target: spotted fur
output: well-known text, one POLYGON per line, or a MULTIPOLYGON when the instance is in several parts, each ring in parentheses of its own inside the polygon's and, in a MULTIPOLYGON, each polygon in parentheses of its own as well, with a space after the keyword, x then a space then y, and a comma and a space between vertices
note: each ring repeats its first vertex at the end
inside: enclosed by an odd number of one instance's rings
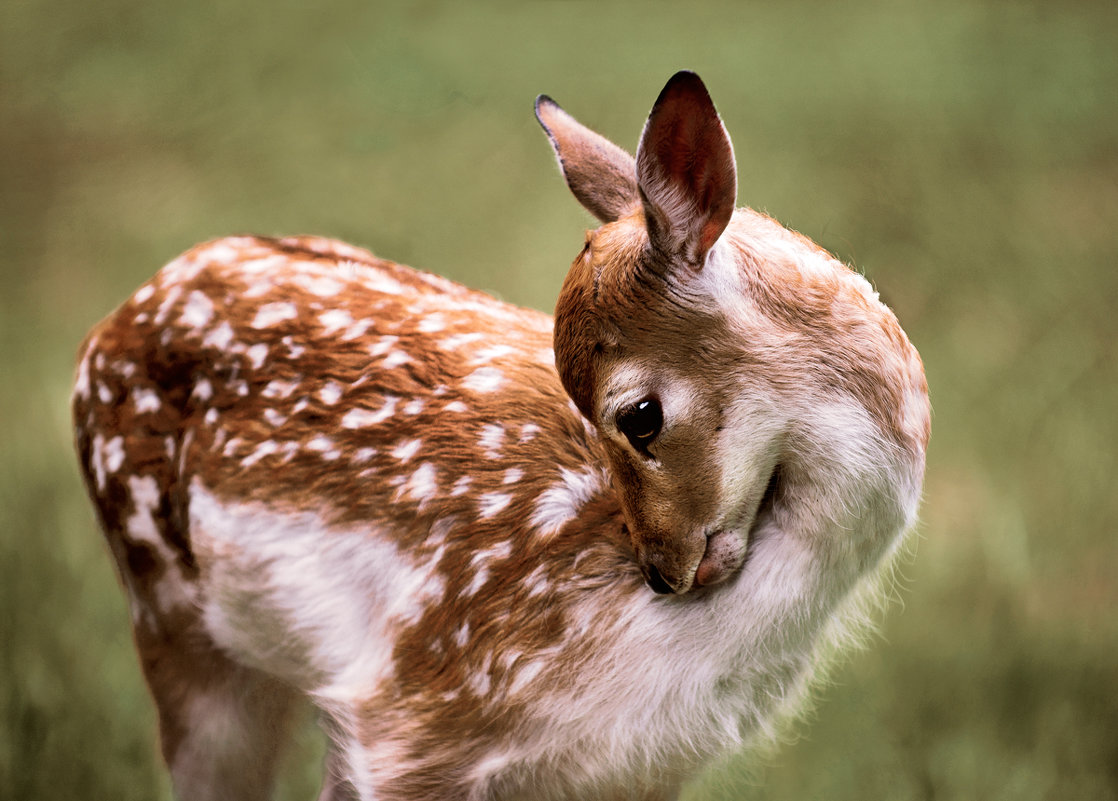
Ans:
POLYGON ((180 798, 268 798, 290 706, 302 695, 318 706, 331 741, 322 799, 668 799, 707 759, 767 736, 796 703, 859 598, 871 591, 914 518, 928 433, 926 386, 916 352, 864 280, 801 237, 748 210, 725 212, 726 154, 708 144, 725 135, 699 82, 686 74, 669 82, 644 136, 663 134, 662 114, 686 115, 694 142, 661 137, 646 149, 653 164, 690 145, 692 170, 717 157, 718 209, 703 220, 702 182, 680 189, 670 183, 691 174, 674 162, 654 191, 644 168, 542 98, 536 108, 574 193, 605 222, 574 261, 555 320, 326 239, 239 237, 203 244, 170 263, 94 330, 81 349, 73 398, 77 448, 89 490, 130 600, 136 645, 159 712, 164 755, 180 798), (628 451, 613 422, 619 405, 652 390, 664 401, 665 428, 647 460, 628 451), (642 577, 658 560, 675 594, 654 595, 642 577))

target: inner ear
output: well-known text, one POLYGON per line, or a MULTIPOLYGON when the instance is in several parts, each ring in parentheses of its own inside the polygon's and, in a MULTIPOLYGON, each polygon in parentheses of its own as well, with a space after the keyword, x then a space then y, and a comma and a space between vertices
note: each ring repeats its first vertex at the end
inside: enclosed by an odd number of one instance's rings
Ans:
POLYGON ((702 81, 692 72, 679 72, 669 80, 654 105, 642 134, 636 157, 637 181, 643 205, 651 243, 659 250, 692 266, 701 266, 706 254, 726 229, 736 204, 736 170, 731 141, 702 81))

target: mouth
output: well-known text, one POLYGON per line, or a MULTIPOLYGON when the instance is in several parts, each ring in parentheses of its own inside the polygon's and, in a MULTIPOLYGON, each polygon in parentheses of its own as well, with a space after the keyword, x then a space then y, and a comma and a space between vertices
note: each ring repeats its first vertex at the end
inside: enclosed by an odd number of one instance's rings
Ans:
POLYGON ((752 517, 752 522, 747 532, 743 532, 740 527, 734 526, 717 530, 708 535, 705 551, 696 570, 694 581, 695 587, 710 587, 725 582, 739 570, 745 561, 749 545, 760 525, 769 518, 779 490, 780 478, 780 468, 779 463, 774 469, 763 494, 752 517))

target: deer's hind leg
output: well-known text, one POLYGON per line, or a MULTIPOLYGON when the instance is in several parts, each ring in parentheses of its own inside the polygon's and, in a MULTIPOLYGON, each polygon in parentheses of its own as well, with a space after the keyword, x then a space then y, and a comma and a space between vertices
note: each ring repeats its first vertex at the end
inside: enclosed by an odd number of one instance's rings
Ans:
POLYGON ((206 629, 201 612, 198 573, 185 538, 174 533, 182 530, 173 500, 161 465, 148 465, 149 473, 126 475, 87 474, 87 481, 130 604, 134 637, 142 669, 158 711, 162 754, 171 774, 176 797, 182 801, 255 800, 270 798, 279 761, 288 737, 289 720, 299 693, 269 674, 236 662, 217 645, 206 629))
POLYGON ((215 801, 219 799, 270 799, 275 777, 288 736, 292 712, 298 696, 289 686, 257 670, 234 662, 193 628, 185 632, 152 642, 137 636, 144 673, 158 708, 162 751, 178 798, 182 801, 215 801))
POLYGON ((254 801, 271 797, 275 776, 288 736, 290 720, 299 696, 290 686, 267 674, 234 661, 215 644, 207 632, 197 604, 192 576, 179 564, 167 563, 155 568, 155 561, 135 556, 146 546, 110 536, 114 552, 131 551, 121 566, 132 609, 134 635, 142 669, 158 711, 162 754, 171 774, 176 797, 182 801, 215 801, 222 799, 254 801))

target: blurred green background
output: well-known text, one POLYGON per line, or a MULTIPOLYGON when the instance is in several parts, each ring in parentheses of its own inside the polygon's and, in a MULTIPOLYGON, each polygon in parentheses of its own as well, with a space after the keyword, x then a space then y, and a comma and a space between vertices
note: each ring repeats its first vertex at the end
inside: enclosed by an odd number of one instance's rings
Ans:
MULTIPOLYGON (((154 719, 131 647, 127 611, 75 469, 67 408, 74 352, 84 332, 162 264, 196 241, 236 232, 328 234, 547 311, 591 221, 566 192, 531 110, 536 93, 548 92, 579 118, 631 149, 658 89, 680 67, 701 73, 730 128, 739 162, 739 203, 768 211, 864 271, 895 310, 926 361, 935 412, 920 544, 878 638, 842 664, 794 741, 757 766, 734 761, 689 787, 686 799, 1118 799, 1118 494, 1114 488, 1118 435, 1118 5, 1112 2, 671 2, 253 3, 6 0, 0 17, 0 798, 168 799, 170 795, 154 746, 154 719)), ((282 799, 313 798, 319 740, 307 733, 295 751, 282 799)))

